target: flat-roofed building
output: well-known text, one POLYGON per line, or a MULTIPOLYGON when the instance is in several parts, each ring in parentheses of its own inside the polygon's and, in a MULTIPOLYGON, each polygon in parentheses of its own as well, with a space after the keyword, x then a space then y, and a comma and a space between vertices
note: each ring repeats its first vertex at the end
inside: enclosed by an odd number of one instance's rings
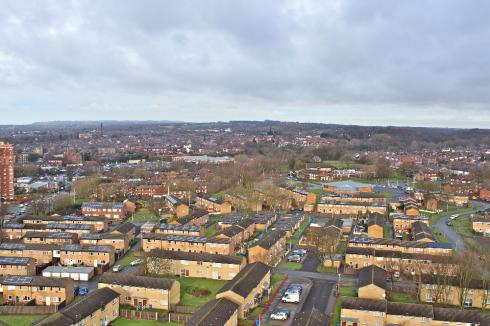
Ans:
POLYGON ((175 235, 196 236, 203 236, 204 234, 204 228, 200 226, 189 225, 167 224, 163 223, 165 224, 161 224, 156 227, 154 232, 158 234, 171 234, 175 235))
POLYGON ((72 224, 82 224, 93 225, 95 232, 106 232, 108 229, 108 218, 101 216, 84 216, 69 215, 65 216, 29 216, 21 218, 20 221, 25 224, 49 224, 53 223, 72 224))
POLYGON ((129 250, 129 242, 128 238, 124 235, 108 233, 97 233, 95 234, 85 234, 80 236, 79 243, 82 245, 93 245, 104 246, 108 245, 114 247, 117 258, 129 250))
POLYGON ((36 275, 36 261, 34 258, 24 257, 0 257, 0 276, 14 275, 21 276, 31 276, 36 275))
POLYGON ((70 278, 76 281, 87 281, 91 279, 94 275, 94 267, 78 266, 47 266, 42 272, 42 276, 46 277, 61 278, 70 278))
POLYGON ((43 266, 51 263, 60 257, 60 246, 53 244, 35 244, 13 243, 5 242, 0 244, 0 256, 5 257, 19 257, 32 258, 36 260, 36 266, 43 266))
POLYGON ((248 262, 251 263, 257 262, 261 262, 265 264, 273 266, 279 262, 284 256, 286 252, 286 231, 276 230, 269 233, 262 238, 249 248, 248 253, 248 262))
POLYGON ((81 210, 84 216, 102 216, 107 218, 110 220, 123 220, 125 217, 126 219, 127 211, 124 203, 107 202, 86 202, 82 204, 81 210))
POLYGON ((85 325, 102 326, 107 325, 119 317, 119 311, 120 297, 119 293, 108 288, 102 288, 94 291, 83 297, 79 300, 70 304, 58 312, 49 316, 34 324, 37 326, 76 326, 85 325))
POLYGON ((45 244, 59 244, 57 245, 66 244, 73 244, 78 243, 78 236, 76 233, 60 232, 27 232, 22 239, 22 243, 45 244))
POLYGON ((106 273, 99 278, 98 287, 99 289, 107 287, 119 293, 121 297, 121 304, 127 304, 135 307, 147 309, 160 309, 169 310, 172 305, 177 305, 180 300, 180 284, 177 280, 151 277, 139 276, 111 273, 106 273))
POLYGON ((249 264, 244 268, 231 280, 220 289, 216 295, 216 299, 227 299, 239 305, 238 318, 242 319, 259 304, 260 300, 270 288, 270 278, 271 276, 270 267, 260 262, 249 264))
POLYGON ((0 281, 2 289, 3 302, 10 304, 27 305, 34 303, 36 305, 57 306, 70 303, 74 297, 74 284, 72 279, 66 278, 48 278, 40 276, 7 276, 0 281))
POLYGON ((203 278, 221 280, 232 280, 246 264, 246 260, 244 257, 203 253, 199 253, 179 251, 157 250, 152 250, 149 255, 152 259, 152 263, 148 265, 151 273, 158 274, 165 274, 178 275, 182 277, 188 277, 203 278))
POLYGON ((212 238, 204 237, 183 236, 160 234, 149 233, 142 236, 142 245, 143 251, 148 252, 155 249, 170 250, 190 252, 230 255, 234 252, 232 245, 227 239, 221 239, 213 237, 212 238))
POLYGON ((349 180, 341 181, 327 183, 323 185, 323 191, 328 192, 339 194, 344 194, 357 195, 361 193, 372 193, 374 190, 373 185, 369 184, 356 182, 349 180))
POLYGON ((115 261, 115 251, 114 247, 107 245, 102 246, 96 245, 75 245, 62 245, 60 249, 60 263, 64 266, 78 266, 82 265, 90 267, 99 267, 112 266, 115 261))
POLYGON ((225 299, 215 299, 208 302, 192 315, 191 319, 186 322, 185 326, 234 326, 238 325, 238 315, 239 305, 229 300, 225 299))

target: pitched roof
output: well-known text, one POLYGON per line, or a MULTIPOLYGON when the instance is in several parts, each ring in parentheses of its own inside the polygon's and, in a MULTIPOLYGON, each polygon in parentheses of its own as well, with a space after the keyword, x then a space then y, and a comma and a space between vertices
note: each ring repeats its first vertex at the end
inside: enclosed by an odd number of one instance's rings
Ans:
POLYGON ((129 222, 125 222, 119 225, 111 231, 111 233, 118 232, 124 234, 128 233, 129 232, 135 228, 135 225, 129 222))
POLYGON ((221 326, 225 324, 238 309, 238 304, 223 298, 220 299, 212 300, 207 303, 203 306, 196 312, 193 314, 191 319, 187 321, 185 325, 192 326, 221 326))
POLYGON ((35 324, 37 325, 56 326, 67 326, 75 324, 87 317, 119 296, 118 293, 109 288, 101 288, 90 293, 79 301, 73 302, 57 313, 46 318, 35 324))
POLYGON ((171 288, 176 281, 172 279, 154 278, 155 277, 136 276, 123 274, 109 273, 104 273, 99 280, 99 283, 123 285, 138 287, 146 288, 159 289, 163 289, 167 290, 171 288))
POLYGON ((234 225, 232 226, 227 228, 222 231, 218 234, 215 236, 222 235, 223 235, 229 238, 231 238, 243 232, 243 228, 240 227, 236 225, 234 225))
POLYGON ((342 297, 341 302, 341 308, 344 309, 362 310, 386 312, 387 308, 387 302, 384 300, 380 300, 368 299, 353 297, 342 297))
POLYGON ((231 280, 222 287, 218 292, 218 294, 224 292, 231 291, 236 293, 244 298, 248 296, 252 290, 256 288, 257 286, 262 280, 270 271, 270 267, 260 262, 254 262, 256 263, 249 264, 244 268, 231 280))
POLYGON ((388 302, 387 309, 387 313, 392 315, 405 316, 423 317, 432 318, 433 316, 433 309, 432 305, 402 303, 388 302))
POLYGON ((369 216, 368 223, 368 227, 376 225, 382 227, 384 226, 384 219, 383 215, 377 214, 372 214, 369 216))
POLYGON ((286 236, 286 232, 282 230, 274 230, 261 239, 255 243, 253 247, 258 246, 259 246, 265 249, 269 249, 282 238, 286 236))
POLYGON ((372 265, 367 267, 360 269, 359 274, 359 287, 363 287, 368 285, 373 284, 382 289, 386 290, 386 278, 387 274, 385 270, 375 265, 372 265))

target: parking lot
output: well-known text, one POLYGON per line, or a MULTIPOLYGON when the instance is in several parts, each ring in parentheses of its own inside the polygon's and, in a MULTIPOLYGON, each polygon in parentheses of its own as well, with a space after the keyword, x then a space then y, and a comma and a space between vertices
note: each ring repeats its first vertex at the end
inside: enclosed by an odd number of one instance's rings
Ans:
POLYGON ((304 278, 292 278, 285 283, 283 287, 275 298, 266 312, 261 318, 261 321, 268 323, 272 325, 291 325, 295 315, 297 313, 301 310, 312 288, 312 281, 308 279, 304 278), (291 284, 299 284, 304 288, 300 296, 300 303, 283 303, 281 300, 286 290, 291 284), (289 310, 290 314, 289 318, 285 321, 275 320, 270 319, 272 312, 278 308, 285 308, 289 310))

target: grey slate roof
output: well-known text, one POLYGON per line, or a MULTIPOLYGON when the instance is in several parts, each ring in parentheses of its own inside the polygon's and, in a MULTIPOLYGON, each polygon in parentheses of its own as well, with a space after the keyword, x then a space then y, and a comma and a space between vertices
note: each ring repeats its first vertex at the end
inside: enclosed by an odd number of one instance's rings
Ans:
POLYGON ((99 283, 123 285, 138 287, 146 288, 159 289, 169 290, 173 285, 176 281, 172 279, 167 279, 151 277, 139 276, 128 275, 124 274, 108 273, 104 273, 99 280, 99 283))
POLYGON ((260 262, 254 262, 256 263, 249 264, 244 268, 231 280, 222 287, 217 293, 222 293, 227 291, 231 291, 245 298, 250 294, 252 290, 256 288, 257 286, 262 280, 270 270, 270 267, 260 262))
POLYGON ((190 326, 221 326, 225 324, 232 316, 238 309, 238 304, 223 298, 215 300, 212 300, 207 303, 196 312, 194 313, 192 317, 185 325, 190 326))

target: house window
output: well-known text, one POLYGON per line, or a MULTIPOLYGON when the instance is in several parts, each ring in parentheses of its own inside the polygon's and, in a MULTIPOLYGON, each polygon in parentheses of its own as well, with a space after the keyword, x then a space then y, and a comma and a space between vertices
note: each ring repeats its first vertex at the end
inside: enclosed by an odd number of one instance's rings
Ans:
POLYGON ((471 298, 467 298, 466 300, 465 298, 464 305, 466 307, 472 307, 473 305, 472 300, 471 298))

